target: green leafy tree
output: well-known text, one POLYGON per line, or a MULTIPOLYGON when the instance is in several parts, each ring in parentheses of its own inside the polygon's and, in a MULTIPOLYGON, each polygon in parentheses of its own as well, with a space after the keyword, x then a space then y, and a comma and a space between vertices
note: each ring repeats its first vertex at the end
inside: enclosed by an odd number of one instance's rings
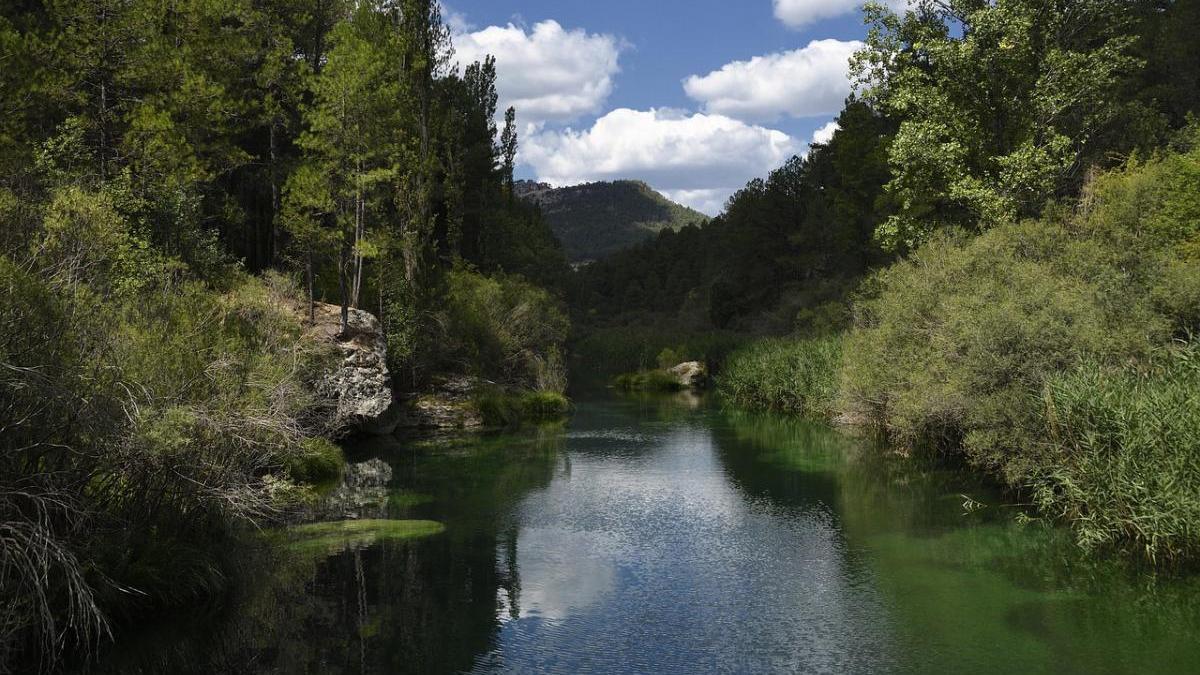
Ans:
POLYGON ((868 5, 869 34, 865 47, 854 59, 854 72, 867 102, 902 121, 888 154, 893 177, 887 188, 898 204, 897 212, 879 227, 879 238, 891 249, 906 250, 946 226, 986 227, 1035 213, 1050 199, 1079 182, 1099 136, 1126 113, 1119 91, 1123 80, 1142 65, 1133 55, 1138 3, 1121 0, 1067 0, 1047 3, 1040 0, 926 0, 900 17, 876 2, 868 5))
POLYGON ((348 309, 359 305, 363 285, 365 260, 377 250, 370 241, 394 175, 391 131, 392 113, 401 93, 388 61, 378 56, 388 53, 395 34, 387 17, 369 5, 360 6, 349 20, 334 28, 328 61, 314 82, 314 102, 303 114, 307 128, 298 141, 307 154, 305 164, 288 183, 289 222, 301 246, 312 247, 337 239, 336 267, 344 329, 348 323, 348 309), (337 234, 333 237, 319 232, 329 228, 337 234))

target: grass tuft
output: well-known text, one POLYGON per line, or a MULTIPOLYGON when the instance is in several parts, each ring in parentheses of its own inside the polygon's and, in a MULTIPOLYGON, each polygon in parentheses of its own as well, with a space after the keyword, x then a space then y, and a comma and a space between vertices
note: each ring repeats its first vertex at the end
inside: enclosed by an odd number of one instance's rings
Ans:
POLYGON ((838 391, 839 373, 842 361, 842 340, 839 336, 808 339, 772 339, 755 343, 734 352, 727 361, 718 379, 718 390, 730 402, 748 408, 773 410, 817 417, 829 417, 834 414, 838 391))

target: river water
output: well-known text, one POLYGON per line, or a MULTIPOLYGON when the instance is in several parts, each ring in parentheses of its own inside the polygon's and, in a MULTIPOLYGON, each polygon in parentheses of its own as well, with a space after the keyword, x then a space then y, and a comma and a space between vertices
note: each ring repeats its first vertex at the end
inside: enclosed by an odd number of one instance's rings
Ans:
POLYGON ((368 516, 439 521, 446 531, 420 540, 348 539, 339 544, 245 554, 248 572, 231 599, 210 611, 158 621, 120 640, 104 665, 120 672, 343 673, 1200 673, 1200 586, 1195 577, 1158 577, 1081 554, 1064 531, 1026 521, 991 488, 954 471, 892 456, 871 442, 804 421, 730 411, 696 396, 627 397, 605 394, 583 399, 568 425, 506 434, 365 442, 348 448, 351 461, 385 460, 393 476, 369 498, 368 516))

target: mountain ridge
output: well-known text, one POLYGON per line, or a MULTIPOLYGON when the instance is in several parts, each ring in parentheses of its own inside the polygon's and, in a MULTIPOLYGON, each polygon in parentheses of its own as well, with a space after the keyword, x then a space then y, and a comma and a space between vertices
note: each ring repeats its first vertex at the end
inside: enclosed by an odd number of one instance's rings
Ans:
POLYGON ((545 183, 524 180, 514 183, 514 191, 517 197, 540 206, 546 221, 562 243, 570 261, 576 264, 598 259, 652 238, 665 229, 679 230, 688 225, 701 225, 711 220, 705 214, 667 199, 644 182, 637 180, 601 181, 557 188, 545 183))

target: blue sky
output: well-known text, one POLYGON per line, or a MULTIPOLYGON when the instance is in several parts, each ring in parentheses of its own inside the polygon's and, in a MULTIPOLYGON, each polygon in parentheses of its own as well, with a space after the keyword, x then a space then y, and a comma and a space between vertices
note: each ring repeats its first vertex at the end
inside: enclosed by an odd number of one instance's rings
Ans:
POLYGON ((858 0, 615 0, 604 2, 567 0, 446 0, 445 9, 460 61, 468 62, 491 52, 497 56, 501 105, 516 104, 522 133, 520 176, 561 184, 620 178, 640 178, 674 199, 715 215, 731 192, 804 150, 812 139, 832 132, 829 126, 849 88, 845 62, 865 34, 858 0))

